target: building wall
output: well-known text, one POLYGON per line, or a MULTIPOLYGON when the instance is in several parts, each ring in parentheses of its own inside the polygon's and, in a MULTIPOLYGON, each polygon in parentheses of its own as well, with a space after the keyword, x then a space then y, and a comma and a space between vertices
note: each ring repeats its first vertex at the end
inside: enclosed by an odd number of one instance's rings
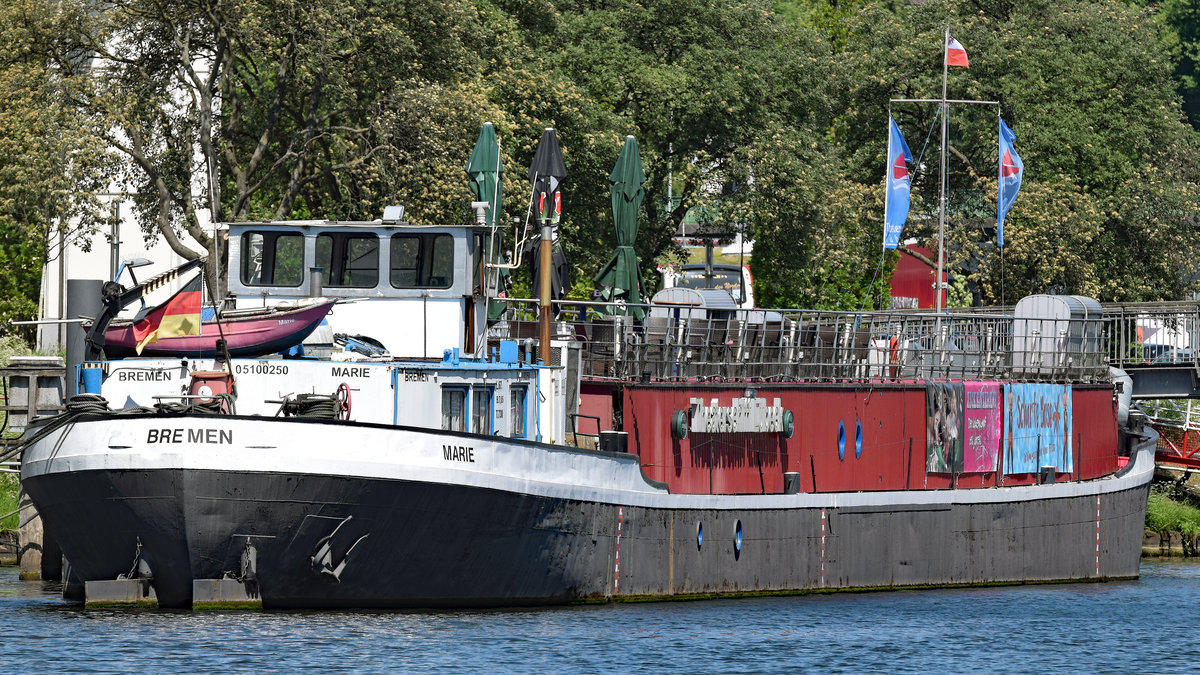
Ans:
MULTIPOLYGON (((153 242, 147 241, 133 215, 132 202, 120 195, 110 197, 112 209, 120 218, 116 227, 94 234, 90 239, 90 248, 85 250, 83 241, 56 242, 49 254, 50 259, 43 268, 38 320, 54 320, 68 318, 64 311, 68 280, 111 280, 118 269, 121 261, 136 258, 148 258, 153 264, 135 269, 136 278, 141 281, 182 264, 184 259, 172 251, 160 236, 153 242)), ((37 348, 44 351, 56 351, 64 347, 68 331, 80 329, 74 324, 46 324, 38 327, 37 348)), ((152 304, 166 299, 180 287, 186 279, 168 285, 148 297, 147 302, 152 304)), ((180 239, 198 251, 199 245, 185 232, 180 239)), ((120 282, 128 288, 132 282, 126 272, 120 282)), ((207 212, 201 216, 207 223, 207 212)))

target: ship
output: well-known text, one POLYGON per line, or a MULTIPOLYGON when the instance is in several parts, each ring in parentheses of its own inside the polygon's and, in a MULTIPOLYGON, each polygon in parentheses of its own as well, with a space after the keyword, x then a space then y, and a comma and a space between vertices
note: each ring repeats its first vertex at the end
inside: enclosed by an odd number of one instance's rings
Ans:
POLYGON ((317 296, 340 299, 327 318, 332 329, 379 348, 244 358, 223 354, 96 360, 85 363, 66 413, 30 426, 23 447, 21 480, 89 603, 118 595, 171 608, 242 605, 270 608, 465 608, 909 588, 1129 579, 1137 577, 1155 441, 1105 361, 1109 335, 1098 303, 1078 296, 1030 296, 1005 313, 842 312, 738 307, 724 291, 680 287, 661 290, 633 313, 630 303, 498 299, 487 250, 495 229, 480 222, 440 226, 408 223, 397 208, 376 220, 227 223, 230 292, 240 309, 317 296))

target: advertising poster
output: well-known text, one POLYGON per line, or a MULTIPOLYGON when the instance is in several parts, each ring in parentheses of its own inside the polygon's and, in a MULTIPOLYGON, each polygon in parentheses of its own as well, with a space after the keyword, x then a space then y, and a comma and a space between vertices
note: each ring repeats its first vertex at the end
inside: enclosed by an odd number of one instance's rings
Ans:
POLYGON ((961 472, 963 468, 964 410, 964 383, 927 383, 927 471, 931 473, 944 473, 961 472))
POLYGON ((1001 419, 1002 403, 999 384, 994 382, 964 382, 965 400, 964 414, 965 422, 965 434, 963 472, 994 472, 997 467, 1001 436, 1001 419))
POLYGON ((1036 473, 1043 466, 1055 466, 1059 472, 1073 471, 1071 432, 1072 424, 1071 391, 1070 386, 1051 384, 1006 384, 1005 389, 1004 441, 1005 453, 1005 474, 1036 473))

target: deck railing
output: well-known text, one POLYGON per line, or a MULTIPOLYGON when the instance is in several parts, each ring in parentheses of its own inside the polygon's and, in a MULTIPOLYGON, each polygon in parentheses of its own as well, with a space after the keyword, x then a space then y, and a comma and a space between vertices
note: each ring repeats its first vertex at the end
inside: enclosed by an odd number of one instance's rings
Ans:
MULTIPOLYGON (((639 320, 624 314, 632 307, 572 300, 554 304, 553 339, 580 343, 584 377, 653 380, 837 381, 866 380, 1008 379, 1032 381, 1075 382, 1101 380, 1107 373, 1106 329, 1096 320, 1023 320, 1001 315, 973 314, 922 314, 910 312, 844 312, 805 310, 723 310, 684 305, 640 305, 646 316, 639 320)), ((504 316, 490 328, 489 339, 537 340, 538 332, 536 300, 509 299, 504 316)))

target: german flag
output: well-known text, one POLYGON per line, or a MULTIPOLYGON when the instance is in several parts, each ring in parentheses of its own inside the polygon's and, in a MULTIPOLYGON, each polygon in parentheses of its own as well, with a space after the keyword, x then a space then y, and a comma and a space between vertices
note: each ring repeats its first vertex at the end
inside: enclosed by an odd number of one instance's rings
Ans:
POLYGON ((134 338, 138 340, 135 351, 140 355, 145 345, 156 342, 164 338, 201 334, 201 276, 197 276, 165 302, 149 311, 144 317, 139 317, 133 327, 134 338))

